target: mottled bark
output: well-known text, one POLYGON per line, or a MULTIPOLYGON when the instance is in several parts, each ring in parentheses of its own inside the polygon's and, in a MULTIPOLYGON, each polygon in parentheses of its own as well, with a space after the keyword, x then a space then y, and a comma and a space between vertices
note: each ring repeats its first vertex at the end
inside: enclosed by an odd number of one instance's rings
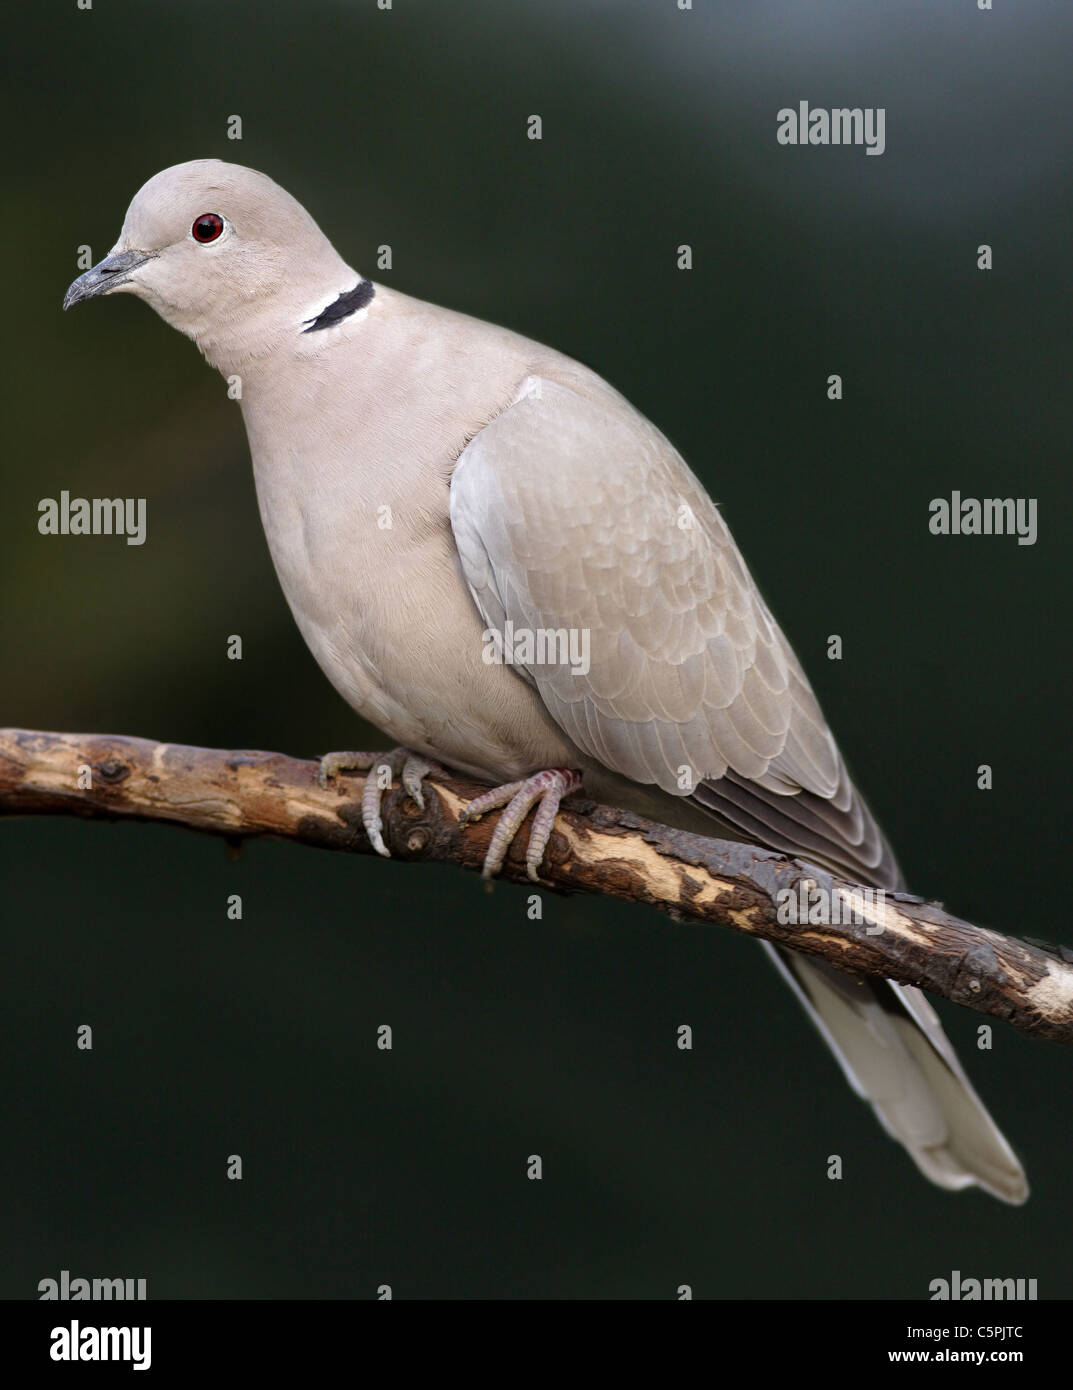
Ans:
MULTIPOLYGON (((887 895, 885 901, 820 869, 753 846, 703 838, 575 797, 560 810, 545 859, 542 878, 551 890, 596 893, 653 906, 674 917, 720 925, 811 954, 858 974, 882 976, 916 985, 1040 1037, 1073 1042, 1073 951, 1009 937, 959 920, 938 906, 907 895, 887 895), (822 901, 856 907, 861 920, 840 924, 785 921, 787 896, 806 905, 822 901)), ((203 749, 114 735, 82 735, 0 729, 0 815, 65 815, 169 822, 236 840, 268 834, 327 849, 372 853, 360 819, 361 778, 343 776, 325 790, 318 785, 316 763, 265 752, 203 749)), ((439 861, 478 871, 499 813, 490 813, 474 826, 459 826, 459 813, 479 785, 454 778, 428 778, 423 812, 398 786, 384 796, 384 839, 398 861, 439 861)), ((524 826, 501 876, 534 887, 524 872, 524 826)))

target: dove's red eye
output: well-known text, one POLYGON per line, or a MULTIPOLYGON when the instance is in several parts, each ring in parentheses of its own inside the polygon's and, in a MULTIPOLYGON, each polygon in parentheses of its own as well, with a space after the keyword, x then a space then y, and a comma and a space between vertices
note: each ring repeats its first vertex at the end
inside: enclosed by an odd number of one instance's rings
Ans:
POLYGON ((216 213, 206 213, 199 216, 192 225, 192 235, 196 241, 203 244, 211 242, 218 238, 224 229, 224 220, 216 213))

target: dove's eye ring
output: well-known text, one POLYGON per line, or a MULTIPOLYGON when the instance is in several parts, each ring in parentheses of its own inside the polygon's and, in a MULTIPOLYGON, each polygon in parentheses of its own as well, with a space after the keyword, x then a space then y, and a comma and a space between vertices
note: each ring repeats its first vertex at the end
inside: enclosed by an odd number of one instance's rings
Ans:
POLYGON ((195 241, 204 244, 212 242, 220 236, 224 228, 224 219, 216 213, 204 213, 197 217, 192 225, 191 233, 195 241))

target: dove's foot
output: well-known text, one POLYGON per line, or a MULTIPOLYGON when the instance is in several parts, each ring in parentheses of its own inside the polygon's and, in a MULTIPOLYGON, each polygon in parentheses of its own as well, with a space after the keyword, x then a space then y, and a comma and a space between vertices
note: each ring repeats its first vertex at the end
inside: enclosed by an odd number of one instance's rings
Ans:
POLYGON ((526 857, 528 876, 534 881, 539 881, 538 873, 561 800, 582 786, 580 773, 566 769, 549 769, 533 775, 524 780, 506 784, 485 793, 469 802, 460 814, 460 823, 474 822, 488 811, 503 806, 507 806, 495 828, 482 869, 482 876, 488 880, 500 870, 509 848, 530 809, 539 802, 528 843, 526 857))
POLYGON ((388 753, 368 753, 352 751, 332 752, 321 757, 318 778, 321 787, 327 787, 331 779, 346 771, 363 771, 367 773, 364 781, 361 802, 363 825, 375 852, 387 858, 390 854, 382 838, 383 823, 379 812, 384 792, 392 790, 395 778, 399 777, 406 792, 423 811, 424 803, 421 781, 430 773, 444 774, 445 770, 438 764, 415 754, 404 748, 398 748, 388 753))

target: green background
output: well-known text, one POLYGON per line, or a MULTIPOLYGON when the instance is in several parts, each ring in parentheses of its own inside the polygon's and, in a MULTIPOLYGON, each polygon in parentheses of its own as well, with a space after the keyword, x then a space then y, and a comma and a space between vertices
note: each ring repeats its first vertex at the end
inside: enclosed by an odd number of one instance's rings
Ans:
MULTIPOLYGON (((167 164, 215 155, 263 169, 302 200, 350 263, 404 291, 514 327, 590 363, 664 429, 713 491, 916 888, 977 922, 1068 941, 1070 501, 1070 10, 1052 4, 798 3, 435 3, 183 3, 67 2, 9 13, 2 235, 6 353, 0 723, 312 754, 386 742, 349 712, 305 651, 276 583, 259 526, 241 415, 191 345, 130 296, 59 313, 82 243, 104 255, 138 186, 167 164), (887 152, 779 147, 775 111, 799 102, 887 108, 887 152), (930 536, 927 503, 951 493, 1038 498, 1039 542, 930 536), (39 536, 37 502, 72 495, 147 497, 149 541, 39 536), (229 633, 244 636, 244 660, 224 659, 229 633), (976 270, 976 246, 994 246, 994 271, 976 270), (381 242, 395 252, 389 277, 374 268, 381 242), (976 790, 978 764, 994 766, 994 790, 976 790), (543 142, 525 139, 529 114, 543 116, 543 142), (844 660, 826 660, 828 634, 843 636, 844 660), (825 379, 838 372, 846 398, 828 402, 825 379), (674 265, 680 243, 694 247, 691 273, 674 265), (230 114, 242 115, 242 142, 225 138, 230 114)), ((0 1294, 29 1298, 49 1275, 147 1277, 150 1297, 372 1296, 386 1282, 398 1297, 672 1297, 683 1282, 699 1297, 920 1297, 942 1275, 1038 1278, 1040 1297, 1070 1296, 1070 1053, 995 1025, 993 1051, 976 1051, 977 1016, 938 1006, 981 1091, 1024 1159, 1035 1191, 1025 1209, 930 1187, 851 1092, 796 1004, 751 942, 605 901, 545 897, 543 921, 528 921, 524 891, 449 872, 255 842, 232 862, 220 843, 171 829, 38 820, 3 825, 4 1192, 0 1294), (244 1157, 243 1182, 225 1180, 229 1153, 244 1157), (528 1154, 544 1156, 544 1181, 526 1180, 528 1154), (694 1027, 694 1051, 675 1049, 678 1024, 694 1027), (74 1048, 81 1023, 94 1026, 94 1051, 74 1048), (843 1156, 843 1181, 825 1178, 827 1154, 843 1156), (394 1051, 376 1050, 379 1024, 394 1027, 394 1051), (245 919, 226 920, 226 895, 238 892, 245 919)))

